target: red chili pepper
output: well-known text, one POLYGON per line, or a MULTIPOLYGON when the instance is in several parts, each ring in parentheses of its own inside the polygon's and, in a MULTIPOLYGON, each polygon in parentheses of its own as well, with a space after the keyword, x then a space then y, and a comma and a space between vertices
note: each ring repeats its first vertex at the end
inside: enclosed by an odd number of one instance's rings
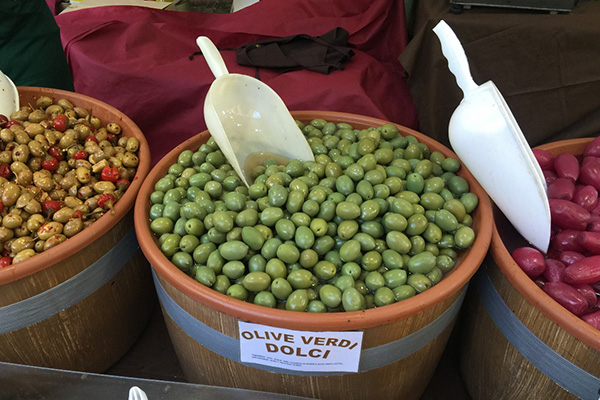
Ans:
POLYGON ((125 191, 130 185, 131 184, 129 180, 122 178, 121 178, 117 180, 115 184, 118 190, 120 190, 125 191))
POLYGON ((50 156, 49 158, 42 160, 41 165, 42 168, 51 172, 55 172, 58 167, 58 160, 55 158, 50 156))
POLYGON ((12 172, 8 163, 1 163, 0 166, 0 176, 5 178, 9 178, 12 173, 12 172))
POLYGON ((104 181, 109 181, 114 183, 118 181, 119 179, 119 172, 117 168, 115 167, 106 166, 102 169, 101 174, 101 179, 104 181))
POLYGON ((58 114, 54 119, 52 123, 52 127, 56 130, 63 132, 67 129, 69 121, 68 117, 67 116, 63 114, 58 114))
POLYGON ((9 128, 14 125, 18 125, 22 124, 18 121, 14 120, 10 120, 5 124, 4 128, 9 128))
POLYGON ((80 150, 74 153, 72 158, 75 159, 86 159, 88 155, 88 153, 87 152, 83 150, 80 150))
POLYGON ((87 136, 84 140, 84 142, 91 141, 95 142, 97 144, 99 143, 98 139, 94 136, 92 135, 87 136))
POLYGON ((4 209, 4 206, 2 202, 0 202, 0 211, 1 213, 4 209))
POLYGON ((4 128, 6 124, 9 120, 8 119, 5 115, 0 114, 0 129, 4 128))
POLYGON ((61 150, 56 146, 50 146, 48 150, 48 154, 53 157, 59 161, 61 161, 65 158, 64 157, 61 150))
POLYGON ((2 256, 4 257, 0 257, 0 269, 8 266, 12 264, 12 257, 8 256, 2 256))
POLYGON ((116 202, 116 200, 113 194, 109 193, 104 193, 99 195, 97 202, 98 207, 99 207, 105 210, 110 209, 114 214, 114 209, 113 207, 116 202))
POLYGON ((42 209, 43 213, 49 216, 53 214, 62 208, 63 204, 61 201, 55 200, 46 200, 42 205, 42 209))
POLYGON ((107 140, 112 143, 116 137, 116 135, 111 133, 108 133, 107 136, 107 140))

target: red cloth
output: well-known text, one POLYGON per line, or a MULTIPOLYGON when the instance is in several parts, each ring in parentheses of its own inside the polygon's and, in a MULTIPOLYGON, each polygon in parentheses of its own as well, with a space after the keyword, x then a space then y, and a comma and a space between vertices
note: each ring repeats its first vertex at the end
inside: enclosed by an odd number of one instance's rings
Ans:
MULTIPOLYGON (((394 0, 369 0, 357 1, 335 0, 263 0, 254 5, 231 14, 216 14, 159 10, 126 6, 104 7, 82 10, 58 15, 56 19, 61 31, 63 45, 73 72, 75 91, 101 100, 116 107, 135 121, 144 133, 150 145, 153 164, 182 141, 206 129, 202 113, 205 96, 214 78, 202 56, 197 56, 190 60, 189 56, 198 50, 195 41, 199 35, 209 36, 218 48, 237 47, 256 41, 302 33, 317 36, 339 26, 349 31, 349 41, 356 53, 342 71, 335 71, 328 75, 302 70, 281 74, 265 69, 259 69, 260 79, 274 89, 282 98, 290 110, 327 110, 353 113, 386 119, 416 129, 417 116, 398 57, 407 43, 403 2, 394 0)), ((255 69, 237 65, 234 51, 221 51, 229 72, 254 76, 255 69)))

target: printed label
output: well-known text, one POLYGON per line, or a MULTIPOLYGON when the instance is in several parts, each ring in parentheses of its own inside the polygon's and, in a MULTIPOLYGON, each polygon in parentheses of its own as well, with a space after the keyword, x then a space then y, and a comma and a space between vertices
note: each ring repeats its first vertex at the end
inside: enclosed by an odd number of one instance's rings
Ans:
POLYGON ((297 371, 318 372, 357 372, 361 353, 363 332, 357 331, 349 331, 337 332, 333 331, 321 332, 289 330, 239 321, 241 362, 252 363, 284 369, 297 371))

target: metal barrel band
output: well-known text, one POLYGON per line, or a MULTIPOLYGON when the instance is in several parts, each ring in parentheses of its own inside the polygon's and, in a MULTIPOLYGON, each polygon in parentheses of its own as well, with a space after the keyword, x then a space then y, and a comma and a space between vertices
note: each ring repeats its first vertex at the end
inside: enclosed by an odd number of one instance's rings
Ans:
POLYGON ((65 281, 43 292, 29 298, 0 308, 0 335, 19 330, 45 320, 52 316, 73 306, 95 292, 117 274, 123 268, 139 248, 133 227, 117 244, 92 264, 82 271, 65 281))
POLYGON ((561 356, 529 330, 510 309, 497 291, 487 272, 487 264, 492 259, 488 259, 475 275, 474 282, 477 292, 484 307, 498 328, 512 346, 516 348, 527 361, 565 390, 582 399, 598 399, 600 386, 600 379, 575 365, 561 356))
MULTIPOLYGON (((295 371, 249 363, 241 363, 240 358, 240 343, 238 339, 231 337, 211 328, 191 315, 171 298, 159 281, 154 270, 152 270, 154 281, 158 296, 165 311, 172 320, 189 336, 204 347, 219 355, 237 363, 271 372, 291 375, 314 376, 323 376, 344 375, 349 373, 313 372, 295 371)), ((401 360, 413 354, 428 344, 441 334, 455 319, 459 311, 466 292, 466 285, 461 294, 448 309, 443 312, 438 318, 419 330, 405 337, 386 344, 363 350, 361 354, 358 372, 363 372, 382 367, 401 360)))

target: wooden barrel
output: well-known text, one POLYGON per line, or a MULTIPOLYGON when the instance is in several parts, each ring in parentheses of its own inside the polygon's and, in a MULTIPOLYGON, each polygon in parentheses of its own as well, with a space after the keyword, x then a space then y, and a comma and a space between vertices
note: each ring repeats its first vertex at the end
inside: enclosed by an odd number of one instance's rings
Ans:
MULTIPOLYGON (((149 228, 149 197, 157 180, 164 176, 181 151, 186 149, 195 150, 209 138, 207 131, 177 146, 153 168, 141 189, 135 208, 135 224, 140 246, 153 267, 154 281, 171 339, 184 372, 190 382, 325 399, 403 398, 418 399, 425 390, 443 352, 461 306, 468 282, 479 266, 487 251, 491 237, 491 204, 485 192, 464 168, 460 174, 469 182, 471 190, 480 197, 479 207, 474 214, 474 227, 478 235, 475 244, 461 256, 460 264, 439 283, 430 289, 402 302, 363 311, 319 314, 287 311, 260 306, 231 298, 198 283, 174 266, 161 252, 149 228), (363 332, 362 344, 357 372, 309 372, 242 361, 241 350, 240 321, 303 332, 363 332)), ((383 120, 333 112, 301 111, 292 113, 297 120, 304 121, 321 118, 331 122, 346 122, 359 129, 386 124, 383 120)), ((451 151, 429 138, 405 127, 398 126, 401 134, 414 136, 434 150, 456 157, 451 151)))
MULTIPOLYGON (((464 306, 460 363, 463 376, 469 392, 474 399, 584 399, 597 400, 600 396, 600 332, 569 312, 543 292, 520 268, 513 260, 510 253, 514 248, 527 244, 499 211, 495 210, 495 223, 489 255, 475 276, 464 306)), ((556 154, 568 152, 579 156, 591 139, 576 139, 551 143, 540 147, 556 154)))
POLYGON ((136 137, 140 143, 139 155, 140 162, 135 176, 123 197, 115 204, 114 213, 108 212, 90 226, 66 241, 25 261, 0 269, 0 361, 89 372, 103 372, 119 360, 136 341, 148 322, 156 301, 149 265, 138 245, 133 222, 133 206, 140 187, 150 168, 150 153, 145 137, 134 122, 113 107, 87 96, 60 90, 32 87, 19 87, 20 105, 33 104, 39 96, 49 96, 56 101, 62 98, 69 100, 76 106, 88 109, 104 123, 115 122, 121 124, 123 135, 136 137))

